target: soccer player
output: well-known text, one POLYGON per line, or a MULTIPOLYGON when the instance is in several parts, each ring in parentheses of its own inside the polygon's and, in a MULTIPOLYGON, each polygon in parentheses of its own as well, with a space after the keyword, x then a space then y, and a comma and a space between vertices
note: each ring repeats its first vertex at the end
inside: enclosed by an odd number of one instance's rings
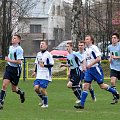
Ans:
POLYGON ((85 38, 86 48, 87 56, 86 60, 87 66, 86 65, 87 69, 85 72, 85 78, 84 82, 85 81, 83 90, 81 94, 81 101, 79 105, 75 106, 74 107, 78 109, 84 109, 84 104, 85 106, 86 99, 88 95, 88 91, 90 86, 92 82, 92 80, 95 80, 97 82, 101 89, 104 89, 110 92, 117 97, 115 98, 118 99, 119 99, 119 93, 114 89, 108 85, 103 82, 104 77, 102 69, 100 65, 101 57, 101 53, 96 45, 94 45, 94 40, 92 36, 88 35, 85 38))
MULTIPOLYGON (((119 34, 115 33, 112 35, 112 44, 108 46, 108 49, 110 53, 110 59, 109 57, 110 67, 110 73, 111 81, 111 85, 115 90, 116 88, 116 83, 117 79, 120 79, 120 47, 119 38, 119 34)), ((113 97, 113 102, 110 103, 112 104, 118 103, 118 100, 117 100, 115 95, 113 95, 114 99, 113 97)))
POLYGON ((67 57, 67 64, 61 64, 60 68, 61 67, 65 67, 64 66, 69 68, 69 73, 68 71, 69 75, 68 74, 69 78, 69 82, 67 83, 67 87, 72 89, 73 92, 75 96, 76 96, 79 101, 80 99, 81 92, 80 89, 80 84, 79 86, 80 80, 81 71, 79 67, 80 66, 82 66, 83 69, 81 70, 85 70, 85 67, 84 60, 81 54, 77 52, 73 52, 72 47, 73 49, 73 45, 72 42, 68 42, 66 46, 66 48, 69 53, 69 55, 67 57))
POLYGON ((18 94, 19 96, 20 94, 21 103, 24 103, 25 99, 25 98, 24 94, 25 95, 24 91, 21 90, 18 86, 20 76, 21 72, 21 67, 23 56, 23 50, 19 44, 20 44, 21 38, 20 36, 16 34, 16 36, 15 34, 12 38, 12 46, 10 46, 9 51, 8 57, 7 55, 5 58, 5 59, 7 62, 7 64, 5 72, 3 77, 3 81, 2 88, 0 94, 0 109, 3 109, 3 106, 6 94, 7 86, 8 88, 9 83, 11 83, 12 91, 18 94))
MULTIPOLYGON (((86 54, 87 56, 85 49, 85 41, 82 40, 78 42, 78 47, 79 51, 78 52, 82 55, 85 60, 86 58, 86 54)), ((93 90, 92 86, 90 86, 89 91, 91 95, 93 101, 96 101, 96 98, 94 92, 94 88, 93 90)), ((85 74, 86 73, 82 72, 81 79, 80 81, 82 85, 82 81, 84 80, 84 76, 85 74)), ((81 71, 82 71, 82 67, 80 66, 81 71)), ((84 84, 83 83, 83 85, 84 85, 84 84)))
POLYGON ((53 68, 54 62, 54 61, 51 54, 47 51, 48 46, 47 41, 41 41, 40 44, 40 52, 38 52, 36 58, 35 62, 36 66, 35 70, 32 75, 32 76, 36 75, 36 80, 34 82, 34 89, 37 94, 40 98, 40 100, 42 100, 40 104, 39 105, 43 108, 47 108, 48 106, 48 97, 46 89, 47 89, 49 83, 52 81, 51 76, 52 76, 51 71, 52 66, 53 68))

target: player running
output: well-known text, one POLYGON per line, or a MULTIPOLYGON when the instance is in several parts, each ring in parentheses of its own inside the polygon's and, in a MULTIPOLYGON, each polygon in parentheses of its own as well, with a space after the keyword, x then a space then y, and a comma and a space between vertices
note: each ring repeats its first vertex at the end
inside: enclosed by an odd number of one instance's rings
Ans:
POLYGON ((69 75, 69 82, 67 83, 67 87, 72 89, 72 90, 74 94, 77 98, 79 100, 80 100, 81 92, 79 83, 80 83, 81 72, 82 72, 79 67, 80 66, 82 66, 82 70, 85 70, 85 66, 83 57, 81 57, 83 56, 79 54, 81 53, 75 52, 72 50, 73 46, 72 42, 68 42, 66 46, 66 48, 69 53, 69 55, 67 57, 67 64, 61 64, 60 68, 61 67, 65 67, 64 66, 69 68, 68 77, 69 75))
POLYGON ((104 89, 110 92, 117 97, 115 98, 118 99, 119 99, 119 93, 114 89, 108 85, 103 82, 104 77, 102 69, 100 65, 101 57, 101 53, 98 48, 98 47, 94 45, 94 40, 92 36, 88 35, 85 38, 86 47, 87 57, 86 61, 87 65, 86 69, 87 67, 87 69, 85 73, 85 81, 83 90, 81 96, 81 100, 80 104, 79 104, 76 106, 74 106, 75 108, 80 109, 84 109, 84 104, 85 106, 86 99, 88 95, 88 91, 91 84, 94 79, 97 82, 101 89, 104 89))

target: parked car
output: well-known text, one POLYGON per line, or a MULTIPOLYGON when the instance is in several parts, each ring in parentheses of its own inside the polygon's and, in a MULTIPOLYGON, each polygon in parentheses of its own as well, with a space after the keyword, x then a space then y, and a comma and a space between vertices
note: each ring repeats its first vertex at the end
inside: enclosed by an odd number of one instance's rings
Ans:
POLYGON ((52 57, 60 60, 66 60, 66 56, 69 54, 67 50, 66 52, 66 44, 69 42, 71 42, 71 40, 66 40, 68 41, 64 41, 60 43, 57 47, 53 48, 53 49, 50 53, 54 56, 52 57))

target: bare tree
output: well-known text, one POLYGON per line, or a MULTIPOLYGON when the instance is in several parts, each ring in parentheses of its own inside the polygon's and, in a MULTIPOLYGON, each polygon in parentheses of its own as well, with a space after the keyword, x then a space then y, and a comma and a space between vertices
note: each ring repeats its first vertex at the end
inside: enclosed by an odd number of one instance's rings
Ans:
POLYGON ((1 4, 0 5, 0 16, 1 20, 0 18, 1 33, 2 39, 1 37, 2 41, 1 39, 2 58, 4 59, 4 58, 7 54, 8 50, 8 46, 10 45, 12 33, 14 29, 15 29, 18 24, 18 18, 27 15, 25 16, 29 15, 27 14, 29 10, 33 8, 35 6, 36 6, 38 1, 41 1, 39 0, 2 0, 1 4))
POLYGON ((78 41, 81 37, 80 24, 80 17, 82 5, 82 0, 73 0, 72 16, 72 38, 74 45, 74 49, 76 50, 77 49, 77 45, 78 41))

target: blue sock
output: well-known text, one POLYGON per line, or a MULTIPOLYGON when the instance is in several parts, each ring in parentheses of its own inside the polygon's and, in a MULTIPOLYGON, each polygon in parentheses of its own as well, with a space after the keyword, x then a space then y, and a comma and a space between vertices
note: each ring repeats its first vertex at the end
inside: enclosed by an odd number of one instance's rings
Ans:
POLYGON ((117 91, 113 88, 109 86, 107 89, 107 91, 111 92, 113 94, 117 94, 117 91))
POLYGON ((81 95, 81 106, 85 107, 84 106, 85 102, 88 95, 88 91, 83 91, 81 95))
POLYGON ((44 104, 47 105, 48 105, 48 96, 43 96, 44 104))

